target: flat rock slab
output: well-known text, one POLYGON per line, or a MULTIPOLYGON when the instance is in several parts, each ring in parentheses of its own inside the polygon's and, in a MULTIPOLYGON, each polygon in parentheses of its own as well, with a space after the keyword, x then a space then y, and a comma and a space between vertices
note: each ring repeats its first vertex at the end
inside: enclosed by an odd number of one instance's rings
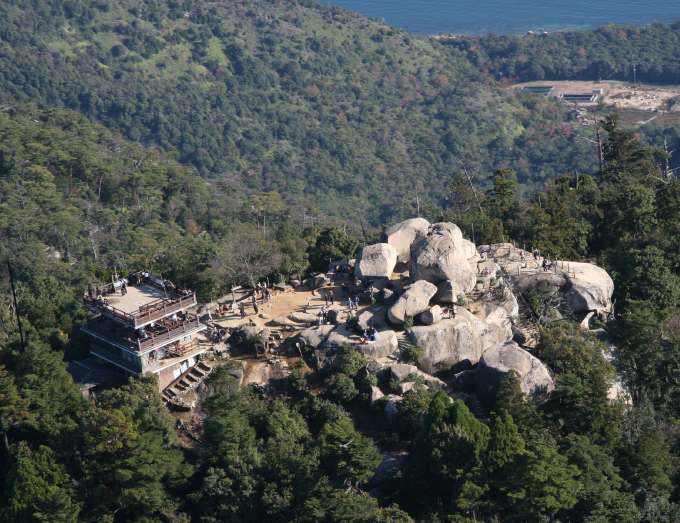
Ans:
POLYGON ((399 351, 399 349, 397 336, 393 330, 383 330, 378 332, 378 339, 374 342, 370 342, 367 344, 357 345, 356 347, 366 358, 375 360, 386 357, 399 351))
POLYGON ((282 317, 277 317, 272 320, 274 324, 283 326, 287 325, 291 325, 292 323, 288 318, 282 317))
POLYGON ((454 364, 468 359, 471 365, 477 363, 483 352, 497 341, 496 332, 465 309, 461 308, 454 319, 444 319, 433 325, 412 327, 409 333, 410 338, 413 345, 422 346, 425 350, 425 356, 418 361, 421 370, 431 374, 435 372, 439 364, 446 360, 451 360, 454 364))
POLYGON ((316 315, 302 312, 296 312, 289 315, 288 318, 294 322, 299 323, 314 323, 319 321, 316 315))

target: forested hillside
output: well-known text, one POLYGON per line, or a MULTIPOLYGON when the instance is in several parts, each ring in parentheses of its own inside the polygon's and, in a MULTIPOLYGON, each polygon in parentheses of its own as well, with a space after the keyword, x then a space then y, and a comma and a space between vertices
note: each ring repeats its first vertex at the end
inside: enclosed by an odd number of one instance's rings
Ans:
POLYGON ((431 39, 417 37, 341 9, 310 1, 272 2, 266 0, 162 2, 151 0, 141 2, 63 1, 51 2, 8 1, 0 21, 0 94, 42 107, 72 108, 130 139, 165 152, 176 151, 181 162, 191 165, 201 174, 237 187, 278 192, 290 203, 299 200, 347 220, 368 220, 374 225, 406 217, 417 194, 422 203, 441 203, 457 158, 466 162, 481 184, 494 168, 511 168, 521 184, 536 185, 568 169, 591 170, 594 166, 588 145, 575 139, 559 105, 532 96, 501 91, 492 79, 475 69, 464 53, 431 39))
POLYGON ((447 43, 467 54, 468 59, 480 69, 493 75, 498 79, 500 74, 506 79, 523 81, 540 80, 590 80, 607 79, 627 81, 639 80, 645 83, 680 84, 680 58, 677 52, 680 41, 680 20, 670 26, 657 22, 648 27, 621 26, 610 23, 592 30, 562 32, 521 36, 512 35, 475 37, 468 37, 446 40, 447 43), (633 71, 634 66, 636 70, 635 78, 633 71))

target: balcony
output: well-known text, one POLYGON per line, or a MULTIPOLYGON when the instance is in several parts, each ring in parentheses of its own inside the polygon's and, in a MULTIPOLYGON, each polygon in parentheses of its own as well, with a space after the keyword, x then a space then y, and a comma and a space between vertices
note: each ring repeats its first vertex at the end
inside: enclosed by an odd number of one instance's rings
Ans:
POLYGON ((148 285, 143 285, 139 287, 129 287, 127 295, 123 296, 114 293, 105 297, 109 301, 109 305, 88 296, 83 297, 83 305, 93 311, 114 319, 135 329, 195 305, 196 301, 195 293, 191 292, 185 295, 170 294, 148 301, 150 297, 155 297, 160 294, 158 290, 148 285))
POLYGON ((204 329, 205 327, 196 317, 182 321, 176 321, 161 319, 156 326, 145 329, 148 337, 141 339, 135 339, 135 332, 133 328, 120 326, 103 318, 101 319, 88 321, 87 325, 82 328, 83 332, 112 344, 131 351, 142 352, 161 347, 171 342, 204 329))

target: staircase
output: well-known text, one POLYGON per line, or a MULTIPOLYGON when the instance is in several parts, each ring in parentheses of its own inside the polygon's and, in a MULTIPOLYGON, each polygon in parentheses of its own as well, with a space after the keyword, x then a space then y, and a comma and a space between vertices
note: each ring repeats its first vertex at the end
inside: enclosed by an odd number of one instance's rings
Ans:
POLYGON ((165 403, 178 400, 189 391, 195 389, 203 380, 206 376, 212 372, 212 368, 204 363, 200 361, 194 366, 188 370, 163 391, 162 395, 165 403))
POLYGON ((468 393, 465 400, 465 403, 476 418, 483 418, 487 417, 485 410, 482 405, 478 397, 475 393, 468 393))
POLYGON ((406 331, 397 331, 396 334, 398 342, 398 351, 401 356, 404 350, 413 346, 409 337, 406 331))

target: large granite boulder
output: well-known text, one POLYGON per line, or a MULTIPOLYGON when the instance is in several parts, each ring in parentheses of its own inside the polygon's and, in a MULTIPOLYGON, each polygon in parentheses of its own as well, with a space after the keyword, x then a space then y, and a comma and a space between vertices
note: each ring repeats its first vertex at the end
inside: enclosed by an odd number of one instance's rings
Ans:
POLYGON ((403 364, 394 364, 390 366, 390 370, 392 378, 401 381, 406 378, 410 374, 417 373, 417 367, 413 365, 403 364))
POLYGON ((334 330, 335 326, 333 325, 322 325, 320 326, 316 326, 303 330, 299 335, 300 342, 305 346, 309 346, 317 349, 326 338, 330 332, 334 330))
POLYGON ((386 323, 385 318, 385 309, 382 307, 376 310, 366 309, 357 315, 357 329, 360 334, 371 327, 379 328, 384 327, 386 323))
POLYGON ((503 376, 511 370, 516 371, 520 377, 520 388, 527 396, 540 403, 546 400, 555 386, 553 375, 549 369, 538 359, 519 347, 516 343, 509 341, 489 347, 481 356, 475 377, 475 388, 477 395, 482 403, 487 409, 492 407, 503 376))
POLYGON ((354 271, 356 276, 364 281, 373 279, 388 278, 391 276, 397 261, 397 251, 394 246, 386 243, 378 243, 373 245, 369 245, 362 248, 356 260, 354 271))
POLYGON ((372 281, 366 289, 360 294, 360 299, 365 302, 370 303, 381 300, 383 295, 383 290, 394 287, 393 283, 388 279, 384 278, 376 281, 372 281))
POLYGON ((437 292, 433 299, 437 302, 447 304, 451 304, 457 301, 459 295, 464 294, 460 286, 455 281, 447 280, 437 285, 437 292))
POLYGON ((419 238, 427 236, 430 225, 428 221, 422 218, 414 218, 399 223, 387 228, 382 234, 379 241, 394 246, 397 252, 397 262, 408 262, 410 257, 410 248, 414 241, 418 240, 419 238))
POLYGON ((472 291, 476 282, 476 275, 471 269, 460 229, 453 224, 447 223, 443 224, 435 224, 430 235, 417 241, 411 246, 410 275, 412 281, 425 280, 437 285, 447 280, 455 281, 465 293, 472 291))
POLYGON ((501 343, 513 338, 512 324, 505 309, 499 304, 495 302, 486 302, 484 306, 486 317, 483 322, 493 329, 496 334, 495 343, 501 343))
POLYGON ((595 265, 586 263, 565 262, 562 269, 562 261, 558 265, 558 272, 566 273, 568 269, 572 276, 567 280, 568 289, 564 296, 572 312, 578 312, 603 309, 611 307, 611 299, 614 289, 613 281, 605 270, 595 265))
POLYGON ((478 253, 474 243, 464 238, 462 241, 463 250, 468 259, 469 260, 473 258, 478 257, 478 253))
POLYGON ((421 322, 427 325, 431 325, 436 323, 443 319, 444 314, 443 311, 439 305, 435 305, 418 315, 421 322))
POLYGON ((370 409, 373 409, 384 395, 379 387, 373 386, 371 387, 370 398, 370 409))
POLYGON ((415 316, 429 308, 429 302, 436 292, 437 288, 433 284, 423 280, 411 284, 404 293, 400 296, 389 310, 388 315, 390 321, 396 324, 403 323, 406 316, 415 316))
POLYGON ((381 331, 378 331, 378 336, 376 342, 370 342, 366 344, 358 345, 355 347, 368 359, 376 359, 383 358, 396 353, 399 349, 397 336, 395 332, 391 330, 385 330, 381 331))
POLYGON ((507 290, 504 296, 505 300, 502 304, 503 309, 507 312, 508 317, 513 318, 517 317, 519 314, 519 305, 516 297, 511 291, 507 290))
POLYGON ((377 360, 370 360, 367 364, 365 368, 368 374, 374 375, 380 379, 384 375, 386 368, 385 364, 377 360))
POLYGON ((412 327, 409 332, 410 339, 413 345, 422 346, 425 350, 425 356, 419 360, 418 364, 422 370, 430 374, 434 373, 440 363, 446 360, 451 360, 454 364, 468 361, 471 366, 478 362, 483 352, 496 342, 496 332, 465 309, 460 309, 455 318, 449 319, 444 319, 433 325, 412 327))

